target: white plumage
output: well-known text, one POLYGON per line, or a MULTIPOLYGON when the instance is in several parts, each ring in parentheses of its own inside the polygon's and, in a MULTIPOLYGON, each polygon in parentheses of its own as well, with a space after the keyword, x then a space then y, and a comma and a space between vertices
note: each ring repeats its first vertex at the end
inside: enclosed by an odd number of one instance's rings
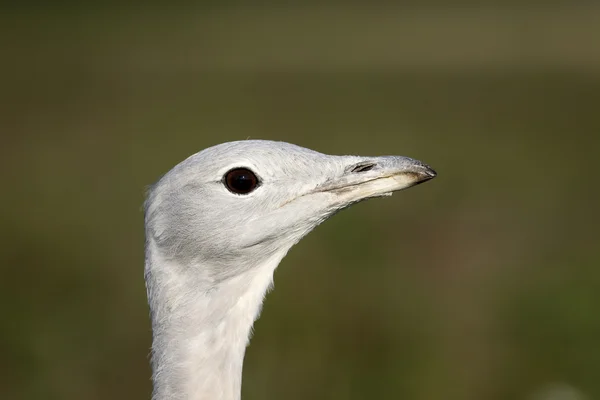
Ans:
POLYGON ((320 223, 341 209, 367 198, 387 195, 435 177, 435 172, 425 164, 411 158, 392 156, 382 157, 330 156, 287 143, 266 141, 241 141, 221 144, 204 150, 190 157, 172 169, 150 189, 145 207, 146 250, 145 275, 153 329, 152 357, 154 400, 240 400, 242 364, 252 324, 258 316, 265 293, 272 282, 273 272, 290 248, 320 223))

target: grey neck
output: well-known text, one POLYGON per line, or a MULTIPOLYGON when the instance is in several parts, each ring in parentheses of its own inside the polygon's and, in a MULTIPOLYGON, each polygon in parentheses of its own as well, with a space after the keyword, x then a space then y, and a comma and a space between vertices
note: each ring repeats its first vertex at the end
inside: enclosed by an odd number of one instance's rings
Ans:
POLYGON ((154 390, 152 400, 239 400, 241 395, 242 371, 243 360, 251 328, 259 313, 264 296, 272 281, 273 272, 285 254, 275 255, 267 262, 234 277, 215 284, 202 277, 202 271, 207 270, 206 266, 193 265, 184 267, 171 261, 165 261, 150 243, 146 254, 146 281, 153 328, 152 361, 154 390))

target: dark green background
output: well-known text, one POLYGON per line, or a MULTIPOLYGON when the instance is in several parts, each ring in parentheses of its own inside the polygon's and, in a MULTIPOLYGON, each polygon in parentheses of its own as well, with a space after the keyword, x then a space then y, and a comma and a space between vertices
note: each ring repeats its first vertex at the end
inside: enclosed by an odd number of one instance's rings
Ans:
POLYGON ((243 399, 492 399, 575 400, 600 398, 600 266, 598 225, 600 133, 600 7, 572 2, 545 6, 523 3, 450 6, 442 2, 405 5, 307 2, 304 6, 248 6, 241 2, 213 2, 193 7, 180 4, 123 7, 62 2, 51 5, 14 6, 0 15, 0 169, 1 173, 0 390, 1 399, 148 399, 151 389, 148 359, 150 332, 143 279, 143 225, 141 208, 145 187, 188 155, 220 142, 250 138, 285 140, 330 154, 404 154, 430 163, 440 174, 434 181, 388 198, 363 203, 331 219, 293 249, 275 274, 276 289, 268 297, 245 361, 243 399))

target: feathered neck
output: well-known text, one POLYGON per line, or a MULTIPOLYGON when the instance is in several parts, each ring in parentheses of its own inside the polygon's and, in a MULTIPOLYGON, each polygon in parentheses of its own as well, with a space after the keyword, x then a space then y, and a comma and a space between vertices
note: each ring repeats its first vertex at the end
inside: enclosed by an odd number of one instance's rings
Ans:
POLYGON ((253 323, 258 317, 265 294, 272 282, 273 272, 286 252, 275 255, 266 262, 239 275, 215 284, 202 276, 202 271, 207 270, 207 266, 197 265, 183 266, 163 258, 151 240, 147 245, 145 270, 147 291, 151 314, 153 334, 152 355, 153 383, 153 400, 239 400, 241 395, 242 368, 245 351, 253 323))

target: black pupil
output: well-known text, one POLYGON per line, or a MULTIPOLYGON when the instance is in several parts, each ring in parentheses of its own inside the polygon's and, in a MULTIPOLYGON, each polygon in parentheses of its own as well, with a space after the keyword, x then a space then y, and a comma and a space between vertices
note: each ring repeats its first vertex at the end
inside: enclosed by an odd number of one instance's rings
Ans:
POLYGON ((228 172, 225 177, 225 182, 228 189, 234 193, 242 194, 246 194, 250 192, 256 188, 258 181, 254 173, 248 169, 242 168, 238 168, 240 169, 235 169, 228 172))

